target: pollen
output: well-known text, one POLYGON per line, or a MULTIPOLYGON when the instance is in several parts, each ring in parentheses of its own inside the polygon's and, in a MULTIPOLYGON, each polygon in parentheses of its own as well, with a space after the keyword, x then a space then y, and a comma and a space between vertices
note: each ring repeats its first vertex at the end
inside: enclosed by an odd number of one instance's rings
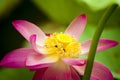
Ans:
POLYGON ((64 34, 62 33, 56 36, 57 40, 61 42, 62 43, 67 43, 72 42, 73 38, 72 40, 72 37, 67 34, 64 34))
POLYGON ((47 52, 47 53, 51 54, 55 54, 60 58, 74 58, 79 57, 79 56, 81 52, 81 47, 79 42, 73 37, 67 34, 61 33, 57 34, 59 33, 53 33, 53 34, 46 38, 44 43, 44 47, 47 52))

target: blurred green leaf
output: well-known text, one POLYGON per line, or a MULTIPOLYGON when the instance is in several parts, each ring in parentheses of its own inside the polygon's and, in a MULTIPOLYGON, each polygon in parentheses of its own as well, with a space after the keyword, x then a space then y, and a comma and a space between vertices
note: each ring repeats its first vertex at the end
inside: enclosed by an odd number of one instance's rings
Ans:
POLYGON ((0 69, 0 80, 32 80, 33 74, 33 72, 28 71, 30 70, 24 69, 10 69, 6 68, 4 69, 0 69))
POLYGON ((14 7, 15 9, 15 6, 22 0, 0 0, 0 18, 7 15, 11 12, 14 7))
POLYGON ((38 7, 38 8, 43 10, 47 16, 55 21, 59 22, 63 24, 69 23, 74 17, 82 13, 80 12, 83 11, 84 7, 85 6, 81 6, 77 5, 77 3, 73 0, 33 0, 33 1, 38 7))
POLYGON ((95 1, 91 0, 75 0, 79 3, 84 2, 87 4, 88 4, 88 5, 92 10, 96 11, 101 10, 106 8, 110 5, 115 3, 120 4, 120 0, 93 0, 95 1))
MULTIPOLYGON (((89 7, 89 5, 82 0, 79 2, 75 0, 32 0, 36 6, 46 14, 52 21, 62 24, 67 25, 77 16, 83 13, 85 13, 87 16, 87 25, 94 25, 96 28, 96 25, 104 12, 107 9, 105 9, 94 11, 89 7)), ((120 12, 120 8, 117 8, 117 9, 113 15, 112 16, 110 20, 110 23, 107 24, 107 26, 117 26, 117 28, 120 24, 119 25, 120 21, 120 18, 119 20, 120 14, 119 16, 120 12)), ((86 1, 90 1, 92 0, 88 0, 86 1)), ((106 1, 108 0, 104 0, 106 1)))

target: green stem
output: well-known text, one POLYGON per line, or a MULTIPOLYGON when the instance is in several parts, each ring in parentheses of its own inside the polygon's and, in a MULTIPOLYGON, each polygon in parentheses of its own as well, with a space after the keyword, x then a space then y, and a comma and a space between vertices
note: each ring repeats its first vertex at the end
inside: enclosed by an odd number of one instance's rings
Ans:
POLYGON ((91 44, 89 53, 87 62, 84 75, 82 80, 90 80, 90 77, 93 65, 95 55, 97 47, 99 40, 100 37, 106 23, 113 12, 114 12, 118 5, 116 4, 114 4, 110 6, 103 15, 100 21, 99 20, 98 26, 93 37, 92 42, 91 44))

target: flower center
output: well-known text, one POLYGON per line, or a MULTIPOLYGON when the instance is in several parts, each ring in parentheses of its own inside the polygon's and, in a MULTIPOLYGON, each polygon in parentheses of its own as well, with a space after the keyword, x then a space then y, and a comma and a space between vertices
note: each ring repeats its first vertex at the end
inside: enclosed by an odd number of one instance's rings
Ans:
POLYGON ((55 33, 51 35, 49 36, 51 37, 46 38, 45 41, 44 46, 46 51, 50 54, 56 54, 61 58, 74 58, 79 56, 80 54, 80 50, 81 48, 79 43, 76 39, 75 41, 75 38, 67 34, 60 33, 60 34, 55 33))

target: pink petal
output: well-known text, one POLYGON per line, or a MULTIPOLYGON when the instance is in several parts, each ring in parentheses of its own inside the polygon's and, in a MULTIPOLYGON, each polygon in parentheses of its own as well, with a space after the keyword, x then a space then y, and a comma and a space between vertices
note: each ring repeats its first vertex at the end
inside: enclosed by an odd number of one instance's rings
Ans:
MULTIPOLYGON (((108 80, 114 80, 112 74, 108 68, 102 64, 97 62, 95 62, 93 68, 91 78, 91 80, 105 80, 103 79, 108 80)), ((85 66, 79 66, 81 67, 76 66, 72 66, 78 71, 79 74, 84 75, 85 66)))
MULTIPOLYGON (((114 47, 118 45, 118 42, 114 41, 115 40, 110 40, 102 38, 98 41, 100 42, 98 44, 97 51, 95 52, 100 52, 108 49, 114 47)), ((89 51, 91 43, 91 40, 87 40, 89 41, 86 41, 81 44, 82 48, 82 54, 87 54, 89 51)))
POLYGON ((41 45, 39 44, 42 43, 42 42, 45 37, 45 35, 40 28, 39 28, 34 24, 30 22, 23 20, 15 20, 17 21, 13 21, 13 23, 12 23, 16 29, 17 30, 22 34, 25 38, 26 39, 29 41, 30 36, 34 34, 38 35, 37 36, 37 44, 41 45))
POLYGON ((78 41, 86 25, 86 16, 87 15, 83 14, 74 19, 68 27, 65 32, 66 33, 73 36, 74 36, 78 41))
POLYGON ((26 64, 25 66, 27 56, 31 53, 35 53, 35 51, 33 49, 29 48, 19 48, 21 49, 17 49, 13 51, 8 53, 2 60, 0 63, 1 66, 12 68, 19 68, 26 67, 26 64))
POLYGON ((41 45, 36 44, 36 34, 34 34, 30 36, 30 42, 32 46, 35 51, 41 54, 47 54, 46 49, 45 51, 44 46, 39 46, 41 45))
POLYGON ((73 68, 71 68, 71 75, 73 80, 81 80, 79 76, 78 75, 77 71, 73 68))
POLYGON ((49 33, 45 34, 45 35, 49 37, 51 34, 47 34, 49 33))
POLYGON ((40 54, 31 54, 27 57, 26 66, 29 67, 31 69, 36 69, 50 66, 58 61, 58 57, 57 57, 53 55, 49 56, 45 56, 40 54))
MULTIPOLYGON (((46 73, 47 69, 48 68, 40 68, 42 69, 38 69, 35 73, 34 78, 33 76, 33 80, 50 80, 48 79, 44 79, 46 78, 43 79, 44 74, 46 73)), ((76 71, 72 68, 70 68, 71 70, 70 69, 71 73, 70 71, 72 79, 70 79, 70 80, 74 79, 72 80, 81 80, 76 71)), ((49 75, 52 73, 50 72, 51 73, 47 75, 49 75)), ((69 67, 68 70, 69 72, 69 67)), ((67 67, 68 67, 68 66, 67 65, 67 67)), ((52 72, 53 72, 53 71, 52 70, 52 72)), ((59 74, 59 73, 58 72, 58 74, 59 74)), ((55 75, 56 75, 56 74, 55 73, 55 75)), ((69 73, 69 75, 70 75, 70 74, 69 73)))
POLYGON ((86 60, 84 59, 79 59, 69 58, 65 58, 61 60, 64 60, 62 61, 69 65, 78 66, 83 66, 86 62, 86 60))
POLYGON ((42 78, 47 68, 41 68, 36 71, 34 76, 32 80, 42 80, 42 78))
POLYGON ((55 64, 47 69, 44 74, 42 79, 39 80, 72 80, 71 77, 72 79, 70 67, 69 66, 65 64, 60 62, 59 64, 59 62, 55 64))
POLYGON ((95 62, 94 65, 93 69, 92 74, 93 77, 98 79, 99 80, 105 80, 103 79, 108 80, 114 80, 112 74, 108 68, 102 64, 97 62, 95 62))
POLYGON ((37 49, 36 38, 36 34, 34 34, 30 36, 30 42, 34 50, 39 52, 37 49))
POLYGON ((99 79, 92 76, 90 79, 91 80, 99 80, 99 79))

